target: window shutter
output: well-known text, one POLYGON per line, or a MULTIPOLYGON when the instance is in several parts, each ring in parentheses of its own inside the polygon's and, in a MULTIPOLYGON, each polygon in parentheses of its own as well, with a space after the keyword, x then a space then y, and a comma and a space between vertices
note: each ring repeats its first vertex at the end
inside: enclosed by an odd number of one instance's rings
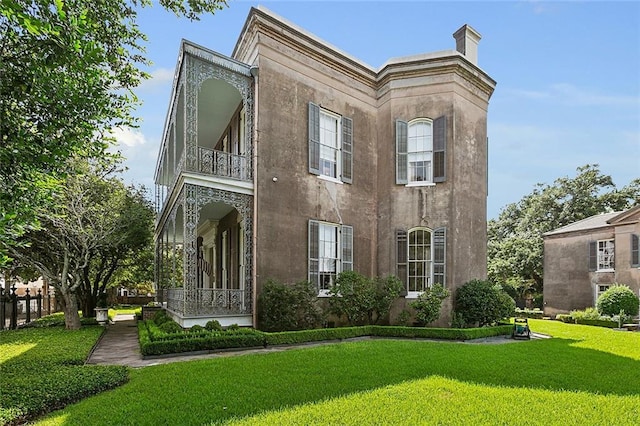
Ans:
POLYGON ((408 123, 404 121, 396 120, 396 184, 408 184, 408 163, 407 165, 408 157, 407 153, 408 151, 408 123))
POLYGON ((309 107, 309 172, 313 174, 320 175, 320 110, 319 106, 310 102, 309 107))
POLYGON ((434 230, 433 237, 434 256, 433 265, 433 284, 439 284, 445 287, 446 283, 445 279, 446 277, 446 228, 439 228, 434 230))
POLYGON ((597 267, 597 242, 595 241, 591 241, 593 242, 589 242, 589 259, 588 257, 589 265, 589 271, 596 271, 597 267))
POLYGON ((343 225, 341 229, 341 251, 342 271, 353 271, 353 227, 343 225))
POLYGON ((637 234, 632 234, 631 237, 631 266, 635 267, 640 266, 640 238, 637 234))
POLYGON ((406 290, 407 282, 407 231, 403 230, 396 230, 396 243, 397 247, 396 251, 397 259, 397 275, 404 285, 406 290))
POLYGON ((442 116, 435 119, 433 123, 433 157, 434 167, 433 178, 434 182, 444 182, 446 179, 446 124, 446 116, 442 116))
POLYGON ((342 117, 342 176, 341 180, 346 183, 352 183, 352 174, 353 160, 352 156, 353 148, 352 144, 353 142, 353 126, 352 119, 347 117, 342 117))
POLYGON ((308 271, 308 280, 319 289, 319 224, 317 221, 309 220, 308 240, 309 260, 308 271))

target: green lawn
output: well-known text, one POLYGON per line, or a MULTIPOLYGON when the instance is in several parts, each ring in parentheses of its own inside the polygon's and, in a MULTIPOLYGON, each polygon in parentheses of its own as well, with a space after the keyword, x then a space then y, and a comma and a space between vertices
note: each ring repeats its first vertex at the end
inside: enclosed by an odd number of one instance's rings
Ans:
POLYGON ((276 353, 240 356, 148 367, 130 372, 131 380, 121 387, 87 399, 51 415, 39 424, 55 425, 126 424, 148 425, 165 424, 194 425, 223 423, 242 424, 554 424, 570 425, 604 424, 637 425, 640 418, 640 333, 620 332, 602 328, 539 320, 530 322, 533 330, 554 335, 554 339, 494 345, 404 340, 365 340, 276 353))

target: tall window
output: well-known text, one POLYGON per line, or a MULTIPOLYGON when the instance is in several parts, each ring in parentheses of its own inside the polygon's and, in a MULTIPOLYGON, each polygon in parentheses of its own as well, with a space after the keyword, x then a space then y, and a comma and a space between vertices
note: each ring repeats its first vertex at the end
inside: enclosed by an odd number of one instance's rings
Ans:
POLYGON ((410 121, 396 120, 396 183, 414 185, 444 182, 446 177, 446 134, 447 128, 445 115, 432 120, 427 118, 418 118, 410 121))
POLYGON ((339 164, 340 156, 339 141, 340 117, 334 114, 321 110, 320 113, 320 171, 322 175, 334 178, 340 177, 339 164))
POLYGON ((423 227, 409 232, 408 239, 408 284, 407 289, 408 293, 422 292, 426 289, 431 286, 432 259, 431 240, 431 232, 423 227))
POLYGON ((327 295, 334 283, 337 276, 340 272, 353 269, 353 228, 349 226, 311 220, 309 222, 309 239, 308 243, 309 251, 309 281, 315 284, 317 287, 319 295, 327 295))
POLYGON ((598 242, 598 270, 612 270, 615 268, 614 255, 614 240, 602 240, 598 242))
POLYGON ((313 103, 309 103, 309 172, 329 179, 352 184, 352 172, 353 166, 352 162, 353 144, 353 123, 351 119, 329 111, 313 103))
POLYGON ((416 297, 434 284, 445 285, 446 259, 446 228, 439 228, 432 231, 428 228, 418 227, 406 231, 402 230, 396 231, 397 257, 397 276, 406 284, 407 298, 416 297))
POLYGON ((631 237, 631 266, 634 267, 640 267, 640 238, 637 234, 632 234, 631 237))
POLYGON ((423 119, 418 119, 409 123, 408 130, 408 147, 407 151, 408 163, 408 182, 432 182, 432 153, 433 149, 432 128, 431 120, 423 119))

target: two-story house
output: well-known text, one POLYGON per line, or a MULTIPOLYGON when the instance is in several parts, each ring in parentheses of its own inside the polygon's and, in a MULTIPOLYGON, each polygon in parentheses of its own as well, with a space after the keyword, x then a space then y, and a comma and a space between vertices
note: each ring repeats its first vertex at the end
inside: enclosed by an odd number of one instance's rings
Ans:
POLYGON ((640 296, 640 205, 622 212, 615 212, 596 215, 549 232, 544 234, 544 271, 543 282, 544 310, 546 315, 554 315, 595 306, 598 297, 614 283, 626 285, 640 296))
MULTIPOLYGON (((268 278, 290 283, 309 279, 323 298, 340 272, 353 269, 367 276, 398 275, 406 287, 391 316, 395 315, 426 288, 438 282, 453 290, 470 279, 486 277, 487 117, 487 107, 496 83, 477 65, 478 33, 466 24, 455 33, 456 49, 389 60, 377 70, 265 9, 252 8, 230 58, 184 40, 181 46, 163 138, 155 174, 158 213, 156 227, 156 283, 171 315, 185 327, 215 318, 223 324, 256 325, 256 300, 268 278)), ((440 323, 445 324, 450 316, 451 303, 447 300, 440 323)))

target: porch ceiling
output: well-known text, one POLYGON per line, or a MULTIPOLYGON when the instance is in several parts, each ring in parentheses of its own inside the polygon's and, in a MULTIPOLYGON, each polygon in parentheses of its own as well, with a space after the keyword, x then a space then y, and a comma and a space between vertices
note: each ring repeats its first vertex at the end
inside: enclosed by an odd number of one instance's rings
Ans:
POLYGON ((241 94, 236 88, 221 80, 209 79, 202 84, 200 92, 198 96, 198 145, 204 147, 213 148, 227 127, 232 117, 242 100, 241 94))

